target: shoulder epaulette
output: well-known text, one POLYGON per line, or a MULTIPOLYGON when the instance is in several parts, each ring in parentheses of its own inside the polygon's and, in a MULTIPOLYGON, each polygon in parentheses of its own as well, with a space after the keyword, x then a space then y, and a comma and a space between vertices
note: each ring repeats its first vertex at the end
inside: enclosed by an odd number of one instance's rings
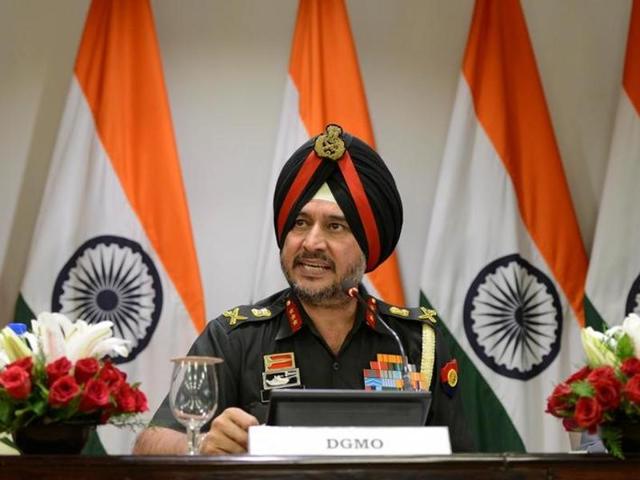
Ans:
POLYGON ((242 305, 223 312, 221 317, 226 324, 232 329, 247 322, 256 322, 270 320, 279 314, 283 310, 284 306, 281 302, 275 303, 277 304, 267 306, 259 305, 242 305))
POLYGON ((417 308, 400 307, 386 303, 377 299, 378 309, 380 313, 402 319, 418 321, 429 324, 434 325, 438 324, 437 311, 422 306, 417 308))

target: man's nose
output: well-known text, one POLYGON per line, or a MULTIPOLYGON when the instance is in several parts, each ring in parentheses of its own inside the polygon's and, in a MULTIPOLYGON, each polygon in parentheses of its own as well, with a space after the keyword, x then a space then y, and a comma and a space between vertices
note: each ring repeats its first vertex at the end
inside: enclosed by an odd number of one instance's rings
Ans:
POLYGON ((303 242, 303 246, 306 250, 311 251, 324 250, 326 247, 326 239, 325 235, 320 226, 316 224, 312 226, 312 228, 308 230, 303 242))

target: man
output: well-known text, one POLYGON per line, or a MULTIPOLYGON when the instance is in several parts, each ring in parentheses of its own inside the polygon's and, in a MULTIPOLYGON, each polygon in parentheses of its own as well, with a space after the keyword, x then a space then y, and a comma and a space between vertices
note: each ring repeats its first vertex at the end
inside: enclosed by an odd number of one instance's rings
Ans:
MULTIPOLYGON (((398 354, 398 347, 391 333, 383 327, 372 312, 376 310, 399 336, 410 362, 420 368, 424 386, 434 393, 427 424, 449 426, 454 451, 470 450, 470 442, 462 414, 461 401, 455 393, 458 366, 448 355, 437 330, 435 312, 424 309, 408 309, 392 306, 371 297, 359 286, 369 308, 361 306, 344 291, 351 286, 359 285, 365 272, 371 271, 392 253, 398 241, 402 224, 402 204, 393 177, 380 157, 364 142, 343 132, 338 125, 329 125, 325 133, 306 143, 296 151, 284 166, 277 183, 274 198, 274 220, 283 271, 291 287, 254 305, 235 307, 210 323, 192 347, 190 355, 220 356, 225 360, 219 369, 219 415, 215 417, 201 443, 201 453, 218 454, 247 452, 248 427, 265 421, 270 390, 283 386, 301 386, 307 388, 364 389, 364 372, 379 354, 398 354)), ((183 428, 173 419, 166 400, 153 419, 154 426, 140 433, 134 453, 172 454, 185 452, 186 440, 183 428)))

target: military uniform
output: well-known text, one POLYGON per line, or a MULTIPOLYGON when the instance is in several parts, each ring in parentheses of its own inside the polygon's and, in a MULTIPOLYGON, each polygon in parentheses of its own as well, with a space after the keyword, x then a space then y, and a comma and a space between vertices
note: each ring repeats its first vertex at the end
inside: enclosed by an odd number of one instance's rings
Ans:
MULTIPOLYGON (((218 367, 219 383, 219 400, 217 414, 230 407, 239 407, 253 415, 262 423, 266 420, 270 387, 265 376, 265 359, 274 354, 292 352, 296 368, 299 368, 299 381, 302 387, 313 389, 364 389, 363 372, 379 353, 398 354, 398 347, 392 335, 363 307, 359 304, 354 325, 337 354, 333 354, 289 288, 254 305, 236 307, 210 322, 191 348, 189 355, 221 356, 225 361, 218 367)), ((441 378, 440 373, 450 358, 439 331, 433 310, 396 308, 363 293, 368 304, 377 311, 398 335, 403 344, 410 363, 422 368, 429 364, 430 390, 433 398, 426 425, 449 426, 453 451, 471 451, 472 445, 464 419, 462 401, 450 382, 441 378)), ((174 420, 166 397, 151 423, 183 431, 183 427, 174 420)))

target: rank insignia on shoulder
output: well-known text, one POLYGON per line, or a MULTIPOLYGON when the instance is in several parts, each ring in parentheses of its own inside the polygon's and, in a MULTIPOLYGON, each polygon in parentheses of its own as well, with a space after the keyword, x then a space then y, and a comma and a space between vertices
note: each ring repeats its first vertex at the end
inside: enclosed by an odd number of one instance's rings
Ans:
POLYGON ((456 359, 452 359, 443 366, 440 372, 440 377, 441 385, 446 394, 451 398, 454 394, 458 384, 458 364, 456 359))
POLYGON ((410 311, 408 309, 404 308, 400 308, 395 306, 391 306, 390 308, 389 306, 389 312, 392 314, 404 317, 408 317, 410 315, 410 311))
POLYGON ((229 325, 234 326, 239 321, 246 320, 249 318, 240 314, 240 307, 237 307, 234 309, 223 312, 223 316, 229 319, 229 325))
POLYGON ((272 314, 271 310, 267 308, 252 308, 251 311, 252 315, 257 318, 263 318, 270 317, 272 314))
POLYGON ((437 324, 437 314, 436 310, 432 309, 429 309, 421 305, 420 310, 421 313, 418 318, 421 320, 427 320, 433 324, 437 324))

